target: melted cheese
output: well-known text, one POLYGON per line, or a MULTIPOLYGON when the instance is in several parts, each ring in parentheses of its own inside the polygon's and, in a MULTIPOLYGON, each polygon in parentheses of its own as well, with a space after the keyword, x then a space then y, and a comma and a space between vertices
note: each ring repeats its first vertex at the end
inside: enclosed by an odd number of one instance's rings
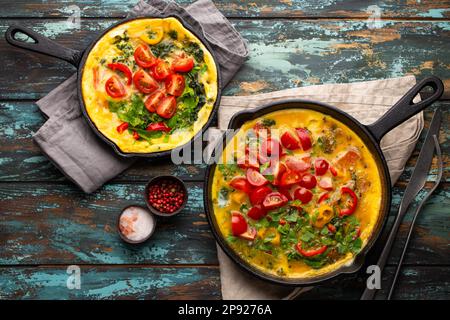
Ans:
MULTIPOLYGON (((279 129, 288 126, 292 128, 306 128, 310 130, 312 138, 317 137, 333 127, 338 128, 339 134, 336 138, 336 146, 334 151, 328 154, 320 153, 312 155, 314 157, 323 157, 331 162, 342 152, 351 147, 357 147, 361 153, 361 157, 354 166, 354 171, 370 183, 358 200, 358 205, 354 214, 361 223, 361 237, 364 248, 379 218, 382 195, 382 187, 378 168, 374 158, 359 136, 342 123, 330 117, 316 111, 301 109, 290 109, 267 114, 262 118, 270 118, 277 122, 271 129, 279 129)), ((284 278, 294 278, 298 279, 315 277, 333 271, 342 266, 351 263, 355 257, 352 253, 348 253, 335 262, 315 270, 301 261, 288 261, 287 256, 282 254, 276 257, 253 248, 245 241, 228 242, 231 247, 240 257, 264 272, 270 274, 284 278), (286 275, 281 276, 276 272, 282 267, 286 275)), ((242 196, 238 201, 228 201, 224 206, 217 196, 222 187, 229 187, 229 180, 226 181, 221 171, 216 167, 212 184, 212 198, 215 217, 221 233, 225 239, 232 234, 231 229, 231 211, 240 210, 240 206, 244 203, 251 207, 248 197, 245 193, 236 190, 232 193, 233 198, 237 198, 236 192, 242 196)), ((238 132, 230 141, 225 148, 222 157, 223 163, 229 163, 236 151, 242 150, 245 145, 245 133, 253 127, 259 118, 244 124, 238 132)), ((333 178, 338 186, 351 179, 351 172, 341 170, 337 177, 333 178)), ((294 155, 301 155, 306 153, 300 149, 294 151, 294 155)), ((317 201, 319 195, 322 191, 317 187, 318 191, 315 195, 313 201, 317 201)), ((257 236, 261 237, 265 230, 260 229, 257 236)), ((331 177, 330 172, 325 175, 331 177)), ((317 202, 313 205, 318 208, 317 202)))
MULTIPOLYGON (((93 47, 86 61, 82 75, 82 94, 88 115, 100 132, 117 145, 121 151, 128 153, 148 153, 169 150, 189 142, 193 136, 201 130, 208 120, 217 97, 218 85, 216 64, 211 54, 198 38, 188 30, 175 18, 166 18, 162 19, 138 19, 117 26, 104 35, 93 47), (191 128, 176 129, 168 138, 163 137, 155 139, 150 143, 143 139, 137 141, 127 131, 120 135, 115 128, 122 123, 115 113, 109 112, 108 101, 112 99, 105 93, 105 82, 114 73, 99 63, 104 59, 109 62, 115 57, 123 53, 113 44, 115 36, 121 35, 126 31, 134 49, 146 39, 142 36, 147 32, 148 27, 162 27, 164 31, 163 40, 169 36, 168 32, 172 30, 176 31, 178 36, 176 43, 181 46, 182 40, 188 40, 197 43, 204 52, 204 59, 207 69, 198 80, 205 86, 206 102, 199 111, 198 118, 191 128), (98 83, 94 85, 94 73, 98 71, 98 83)), ((130 96, 137 89, 127 87, 127 91, 130 96)))

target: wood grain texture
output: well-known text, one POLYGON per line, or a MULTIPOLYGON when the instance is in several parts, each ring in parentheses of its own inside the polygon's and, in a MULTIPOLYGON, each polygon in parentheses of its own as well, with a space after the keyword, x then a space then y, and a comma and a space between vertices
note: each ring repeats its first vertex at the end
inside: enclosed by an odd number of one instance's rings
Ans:
MULTIPOLYGON (((444 19, 450 17, 450 2, 446 0, 412 0, 408 1, 392 0, 387 1, 373 0, 366 1, 362 0, 347 1, 331 0, 284 0, 280 1, 264 0, 245 1, 241 0, 214 0, 215 5, 228 17, 265 18, 272 17, 294 17, 298 18, 309 17, 367 18, 380 10, 381 17, 392 18, 444 19)), ((82 17, 125 17, 127 11, 136 4, 139 0, 84 0, 80 1, 68 0, 62 1, 30 0, 19 0, 2 8, 0 17, 68 17, 79 12, 82 17), (75 5, 79 8, 70 7, 75 5)), ((193 2, 192 0, 175 0, 178 4, 187 5, 193 2)))
MULTIPOLYGON (((66 181, 66 179, 42 153, 32 140, 32 135, 46 122, 34 102, 12 102, 0 102, 0 182, 29 181, 66 181)), ((203 181, 206 165, 196 165, 188 164, 175 166, 165 159, 155 160, 142 159, 113 180, 113 182, 124 182, 128 181, 145 182, 155 175, 166 174, 172 174, 189 181, 203 181)), ((436 103, 443 112, 443 119, 440 136, 441 140, 441 147, 444 155, 446 170, 443 181, 450 182, 450 163, 448 158, 450 153, 450 144, 446 137, 450 136, 450 103, 436 103)), ((411 174, 425 135, 423 132, 416 149, 408 163, 405 170, 398 183, 405 184, 411 174)), ((428 181, 434 180, 436 172, 436 163, 434 163, 428 181)), ((432 115, 432 110, 425 112, 426 127, 428 125, 432 115)))
MULTIPOLYGON (((204 213, 202 183, 188 183, 189 201, 183 213, 171 219, 158 219, 157 231, 151 241, 140 247, 130 246, 120 241, 116 227, 117 217, 122 208, 134 204, 145 206, 143 196, 144 184, 108 184, 92 195, 84 194, 71 184, 39 183, 19 183, 9 184, 1 183, 0 188, 1 213, 0 222, 3 230, 0 234, 0 242, 2 249, 0 264, 5 265, 77 263, 86 264, 213 264, 217 263, 215 243, 204 213)), ((450 257, 448 253, 448 231, 450 227, 445 208, 450 206, 448 190, 441 190, 432 197, 418 220, 415 233, 406 262, 408 264, 450 264, 450 257)), ((394 188, 392 215, 397 212, 403 189, 394 188)), ((400 239, 405 237, 410 220, 406 219, 400 233, 400 239)), ((400 240, 395 246, 397 251, 402 243, 400 240)))
MULTIPOLYGON (((159 267, 139 266, 127 267, 81 266, 81 290, 68 290, 66 284, 68 276, 66 266, 0 268, 0 299, 158 299, 220 299, 220 284, 218 266, 200 267, 159 267)), ((450 266, 416 266, 403 268, 399 280, 400 285, 393 299, 450 299, 449 287, 450 283, 441 276, 450 271, 450 266)), ((362 270, 359 275, 347 275, 314 288, 300 296, 299 299, 350 299, 359 299, 364 287, 365 276, 362 270)), ((395 269, 391 266, 386 268, 383 280, 383 285, 387 285, 395 269)), ((386 290, 382 289, 377 295, 378 300, 386 295, 386 290)))
MULTIPOLYGON (((250 57, 240 71, 224 91, 224 95, 249 94, 323 83, 337 83, 386 78, 414 74, 419 78, 432 73, 440 77, 445 81, 448 94, 450 81, 450 57, 447 53, 450 49, 450 42, 445 40, 450 37, 450 21, 383 21, 379 29, 370 29, 365 21, 319 20, 235 20, 232 22, 250 44, 250 57)), ((74 73, 75 69, 64 62, 10 46, 2 39, 0 43, 0 54, 3 58, 4 69, 0 76, 0 99, 36 99, 43 96, 74 73)), ((84 19, 80 30, 74 28, 63 20, 33 19, 19 20, 6 19, 0 21, 0 34, 10 25, 18 22, 71 48, 82 49, 100 32, 116 21, 108 19, 84 19)))

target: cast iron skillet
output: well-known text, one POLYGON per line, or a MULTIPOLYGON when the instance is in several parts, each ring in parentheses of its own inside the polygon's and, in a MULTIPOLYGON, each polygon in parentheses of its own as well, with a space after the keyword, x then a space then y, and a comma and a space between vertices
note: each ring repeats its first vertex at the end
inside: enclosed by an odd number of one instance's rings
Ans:
MULTIPOLYGON (((107 32, 120 25, 133 20, 153 18, 166 18, 171 17, 175 18, 188 30, 198 38, 212 55, 217 69, 217 84, 218 88, 216 100, 208 120, 200 131, 188 142, 185 145, 198 138, 211 124, 220 102, 221 92, 221 78, 220 69, 211 47, 201 34, 197 33, 176 14, 170 14, 166 15, 156 15, 125 19, 113 25, 105 30, 83 51, 79 51, 65 47, 23 26, 14 25, 8 28, 5 34, 6 41, 14 46, 61 59, 68 62, 78 68, 77 76, 78 78, 78 96, 82 112, 89 125, 100 138, 108 144, 120 155, 126 157, 145 157, 152 158, 170 156, 171 150, 157 152, 143 153, 128 153, 121 151, 117 145, 100 132, 89 116, 86 109, 82 95, 82 88, 81 84, 84 67, 87 58, 92 49, 95 45, 107 32), (16 38, 16 33, 21 33, 26 35, 32 39, 35 43, 22 41, 16 38)), ((175 147, 182 149, 184 145, 175 147)))
MULTIPOLYGON (((282 278, 261 271, 240 257, 227 243, 221 234, 214 214, 212 200, 212 183, 216 164, 211 164, 207 167, 204 194, 204 203, 209 223, 215 238, 227 255, 236 263, 252 274, 262 279, 280 284, 297 286, 317 284, 344 273, 353 273, 358 271, 363 264, 365 256, 378 238, 387 219, 389 213, 391 201, 391 182, 386 162, 379 145, 381 138, 392 129, 430 105, 441 97, 444 89, 442 81, 438 77, 431 76, 422 80, 407 92, 390 110, 374 123, 365 126, 346 113, 334 107, 319 102, 300 100, 287 100, 274 103, 252 110, 239 112, 230 119, 229 129, 238 129, 246 122, 278 110, 297 109, 311 109, 330 116, 342 122, 355 132, 364 142, 374 157, 381 176, 382 186, 382 202, 379 217, 373 232, 366 245, 349 266, 345 265, 331 272, 311 278, 282 278), (417 103, 412 102, 415 96, 426 87, 431 87, 434 91, 429 97, 422 101, 417 103)), ((218 160, 224 148, 232 136, 227 137, 224 135, 221 141, 223 145, 215 156, 218 160)))

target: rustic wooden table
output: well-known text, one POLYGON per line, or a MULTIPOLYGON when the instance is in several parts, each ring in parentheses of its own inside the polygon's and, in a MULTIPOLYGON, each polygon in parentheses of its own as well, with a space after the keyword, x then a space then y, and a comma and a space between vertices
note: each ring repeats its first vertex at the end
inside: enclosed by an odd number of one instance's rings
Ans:
MULTIPOLYGON (((0 109, 0 298, 56 299, 73 298, 217 299, 221 298, 218 264, 215 244, 204 214, 202 195, 204 165, 173 166, 165 161, 141 161, 93 194, 86 195, 65 178, 41 153, 32 141, 32 136, 45 121, 34 102, 75 72, 74 68, 64 62, 11 47, 1 38, 0 109), (142 192, 146 181, 158 174, 173 174, 187 181, 191 198, 185 210, 176 220, 160 221, 155 237, 142 248, 131 248, 119 240, 115 227, 117 216, 122 208, 131 204, 143 204, 142 192), (81 267, 81 290, 70 290, 66 288, 67 266, 76 264, 81 267)), ((224 91, 226 95, 249 94, 321 83, 333 83, 385 78, 413 74, 419 78, 433 73, 444 80, 447 89, 443 101, 436 104, 445 112, 440 138, 448 170, 449 135, 450 85, 450 1, 357 1, 285 0, 277 2, 268 0, 238 1, 214 1, 249 43, 251 52, 249 60, 224 91), (368 20, 369 15, 380 11, 382 20, 374 23, 368 20)), ((443 182, 420 215, 401 275, 395 299, 450 299, 449 210, 450 176, 447 170, 443 182)), ((16 0, 2 5, 0 12, 0 35, 13 23, 25 25, 67 46, 83 49, 97 33, 125 16, 127 10, 139 0, 94 0, 74 1, 16 0), (81 28, 67 22, 67 17, 76 12, 78 7, 81 14, 81 28)), ((305 293, 301 298, 358 299, 365 284, 362 271, 359 275, 346 276, 305 293)), ((408 163, 405 172, 395 187, 391 217, 397 212, 399 202, 421 146, 421 141, 408 163)), ((394 252, 396 258, 410 221, 408 217, 402 226, 394 252)), ((396 259, 390 259, 386 277, 392 276, 396 259)), ((430 109, 424 114, 428 125, 432 113, 430 109)), ((436 169, 435 164, 428 180, 433 180, 436 169)), ((376 252, 369 257, 369 263, 374 261, 376 252)))

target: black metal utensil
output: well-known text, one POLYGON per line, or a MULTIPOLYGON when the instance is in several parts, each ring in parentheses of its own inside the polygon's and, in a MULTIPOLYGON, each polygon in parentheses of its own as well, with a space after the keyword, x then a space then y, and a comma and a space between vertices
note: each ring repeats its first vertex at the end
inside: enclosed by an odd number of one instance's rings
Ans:
POLYGON ((437 136, 433 135, 435 147, 436 154, 438 159, 438 172, 435 183, 418 205, 413 216, 412 222, 411 222, 408 233, 401 256, 398 262, 394 278, 391 285, 387 299, 390 300, 394 292, 398 277, 407 249, 412 233, 415 223, 417 217, 422 208, 429 198, 434 192, 437 188, 441 181, 443 173, 443 164, 441 151, 437 136))
MULTIPOLYGON (((382 273, 390 253, 400 225, 407 211, 409 206, 426 183, 427 177, 432 161, 435 147, 433 139, 433 135, 438 135, 442 116, 441 112, 437 110, 434 115, 423 146, 419 154, 416 166, 411 176, 410 181, 407 186, 399 208, 399 212, 392 227, 391 231, 381 254, 378 260, 377 265, 382 273)), ((373 289, 366 288, 360 300, 369 300, 373 299, 377 291, 376 287, 373 289)))

